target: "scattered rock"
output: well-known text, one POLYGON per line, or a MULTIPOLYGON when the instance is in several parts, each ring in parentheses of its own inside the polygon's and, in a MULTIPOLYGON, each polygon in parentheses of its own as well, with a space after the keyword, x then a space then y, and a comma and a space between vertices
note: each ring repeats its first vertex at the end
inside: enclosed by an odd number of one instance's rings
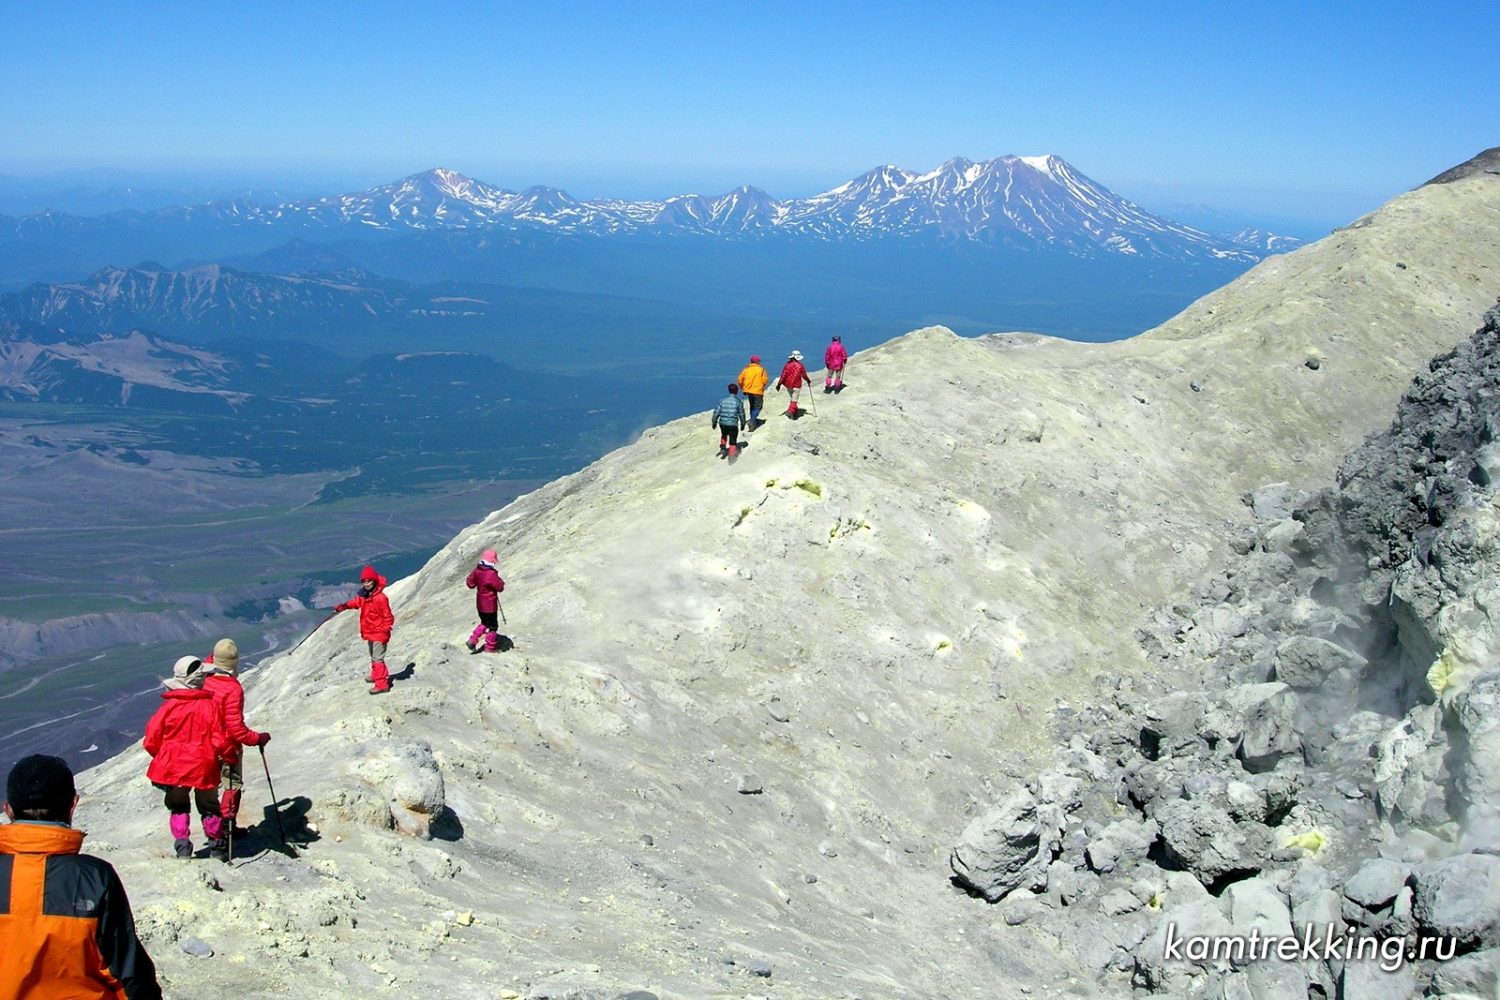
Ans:
POLYGON ((1341 669, 1353 670, 1356 674, 1368 663, 1365 658, 1328 640, 1312 636, 1296 636, 1283 641, 1276 647, 1274 675, 1275 680, 1294 688, 1305 689, 1320 688, 1341 669))
POLYGON ((752 773, 744 773, 737 776, 736 789, 739 794, 747 795, 762 794, 763 786, 759 778, 752 773))
POLYGON ((1020 885, 1045 884, 1044 873, 1060 847, 1065 814, 1078 806, 1081 781, 1050 772, 1040 780, 1038 792, 1026 787, 1019 788, 999 804, 970 823, 950 855, 950 866, 958 882, 993 903, 1020 885))
POLYGON ((1464 854, 1417 866, 1411 875, 1415 891, 1413 914, 1421 929, 1429 934, 1455 938, 1463 949, 1500 945, 1500 857, 1475 854, 1464 854))
POLYGON ((1238 824, 1222 809, 1209 802, 1178 799, 1167 803, 1158 810, 1156 816, 1161 825, 1162 842, 1168 855, 1197 877, 1207 887, 1229 877, 1251 874, 1261 869, 1263 856, 1269 849, 1269 832, 1259 823, 1238 824))
POLYGON ((1091 840, 1085 850, 1085 857, 1090 868, 1099 873, 1111 873, 1121 866, 1126 867, 1144 860, 1151 846, 1159 836, 1159 825, 1152 819, 1136 820, 1125 819, 1112 823, 1091 840))
POLYGON ((1344 887, 1344 896, 1368 910, 1374 911, 1383 909, 1390 905, 1405 884, 1411 873, 1409 866, 1380 857, 1366 862, 1344 887))
POLYGON ((179 946, 184 953, 196 959, 208 959, 214 956, 214 950, 207 944, 198 938, 191 937, 180 940, 179 946))
POLYGON ((1271 770, 1283 755, 1298 752, 1302 744, 1296 726, 1299 701, 1295 693, 1285 684, 1271 682, 1262 684, 1245 685, 1230 689, 1225 700, 1242 721, 1239 755, 1245 767, 1253 772, 1271 770))

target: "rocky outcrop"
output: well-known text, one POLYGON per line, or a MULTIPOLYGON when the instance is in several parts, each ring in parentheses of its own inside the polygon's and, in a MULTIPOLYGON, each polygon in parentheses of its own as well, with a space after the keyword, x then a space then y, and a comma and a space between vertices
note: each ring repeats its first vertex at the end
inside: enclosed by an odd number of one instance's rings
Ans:
POLYGON ((1500 312, 1496 307, 1471 339, 1433 362, 1402 399, 1390 430, 1355 448, 1325 491, 1298 494, 1279 483, 1246 494, 1256 521, 1234 544, 1241 555, 1188 601, 1155 612, 1139 637, 1182 690, 1144 698, 1128 680, 1114 684, 1113 704, 1076 717, 1070 766, 1037 788, 1088 788, 1084 795, 1026 797, 1027 816, 1062 815, 1065 825, 1039 839, 1028 823, 1026 848, 1051 848, 1044 878, 1026 877, 1038 864, 1003 841, 1014 876, 1001 880, 970 862, 978 820, 953 851, 954 880, 1003 907, 1045 906, 1039 923, 1089 960, 1103 981, 1118 978, 1152 990, 1265 994, 1265 977, 1288 977, 1286 995, 1398 996, 1457 991, 1455 967, 1420 953, 1422 942, 1471 957, 1500 942, 1500 677, 1493 610, 1500 606, 1500 531, 1493 469, 1500 440, 1500 312), (1204 961, 1174 954, 1165 925, 1191 935, 1351 936, 1420 958, 1408 964, 1299 958, 1295 965, 1204 961))

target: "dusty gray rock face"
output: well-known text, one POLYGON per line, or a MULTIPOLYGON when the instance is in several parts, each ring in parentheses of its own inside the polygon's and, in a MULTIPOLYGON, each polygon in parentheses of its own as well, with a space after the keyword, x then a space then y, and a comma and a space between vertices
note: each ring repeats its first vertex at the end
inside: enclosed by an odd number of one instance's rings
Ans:
POLYGON ((1263 877, 1256 877, 1232 884, 1225 890, 1224 897, 1228 901, 1231 924, 1239 934, 1248 934, 1254 931, 1264 935, 1291 936, 1293 932, 1290 913, 1286 899, 1273 883, 1263 877))
POLYGON ((1488 1000, 1496 995, 1497 980, 1500 976, 1500 949, 1486 949, 1459 956, 1439 964, 1433 975, 1431 985, 1433 994, 1440 996, 1470 996, 1488 1000))
MULTIPOLYGON (((1104 980, 1127 965, 1137 987, 1218 996, 1298 995, 1409 996, 1433 981, 1439 963, 1427 959, 1391 973, 1374 962, 1297 962, 1232 969, 1224 963, 1162 960, 1167 924, 1201 933, 1298 934, 1304 926, 1398 941, 1439 934, 1458 940, 1460 953, 1500 945, 1500 856, 1461 852, 1460 840, 1500 849, 1500 669, 1492 669, 1500 634, 1489 608, 1499 609, 1500 529, 1492 485, 1500 474, 1500 308, 1471 340, 1433 363, 1402 400, 1391 429, 1354 449, 1329 490, 1295 495, 1278 483, 1246 495, 1256 522, 1232 548, 1241 555, 1186 602, 1152 612, 1139 637, 1185 689, 1143 698, 1121 684, 1112 706, 1074 719, 1093 754, 1074 771, 1086 790, 1077 809, 1089 837, 1057 841, 1048 863, 1049 896, 1063 904, 1033 918, 1074 946, 1104 980), (1111 922, 1147 921, 1152 930, 1135 945, 1113 942, 1111 922)), ((1472 961, 1449 977, 1467 983, 1483 970, 1472 961)))
POLYGON ((1373 775, 1378 804, 1385 814, 1404 817, 1415 823, 1436 827, 1450 819, 1445 798, 1448 790, 1446 758, 1450 747, 1443 728, 1441 709, 1432 705, 1418 705, 1381 736, 1375 747, 1376 758, 1373 775))
POLYGON ((1467 818, 1469 829, 1480 841, 1490 845, 1500 844, 1500 670, 1490 670, 1477 677, 1451 699, 1451 712, 1461 737, 1456 748, 1459 764, 1458 787, 1468 804, 1467 818))

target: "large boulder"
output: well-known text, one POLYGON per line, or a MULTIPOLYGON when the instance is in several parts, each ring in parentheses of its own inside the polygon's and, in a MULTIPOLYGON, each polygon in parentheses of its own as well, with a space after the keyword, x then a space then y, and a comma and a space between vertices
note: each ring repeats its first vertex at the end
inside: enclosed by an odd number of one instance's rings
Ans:
POLYGON ((1248 935, 1254 930, 1263 936, 1292 936, 1293 932, 1290 913, 1285 896, 1265 877, 1261 876, 1231 884, 1223 895, 1228 900, 1230 921, 1235 934, 1248 935))
POLYGON ((445 811, 445 790, 443 776, 429 744, 420 740, 388 741, 364 748, 350 764, 350 774, 375 792, 375 796, 366 796, 366 801, 384 803, 384 812, 378 811, 365 818, 377 825, 392 828, 401 833, 425 839, 431 836, 431 824, 445 811))
POLYGON ((1155 821, 1148 819, 1138 821, 1126 819, 1113 822, 1090 840, 1085 850, 1085 857, 1089 867, 1094 871, 1103 874, 1111 873, 1120 868, 1127 869, 1146 860, 1150 848, 1159 835, 1159 826, 1155 821))
POLYGON ((1500 857, 1478 854, 1464 854, 1417 866, 1412 875, 1415 892, 1413 912, 1420 928, 1428 934, 1455 939, 1460 949, 1500 945, 1500 857))
POLYGON ((969 823, 950 855, 950 867, 958 883, 994 903, 1019 886, 1044 885, 1047 869, 1059 852, 1067 814, 1078 807, 1082 782, 1053 773, 1043 777, 1036 788, 1020 787, 994 807, 969 823))
POLYGON ((1364 657, 1326 639, 1313 636, 1295 636, 1278 643, 1275 653, 1274 679, 1295 689, 1319 689, 1342 670, 1356 677, 1368 662, 1364 657))
POLYGON ((1179 799, 1162 805, 1156 813, 1166 854, 1193 874, 1206 886, 1212 886, 1229 876, 1251 874, 1260 870, 1270 853, 1271 839, 1268 828, 1261 824, 1252 822, 1238 823, 1223 809, 1209 801, 1179 799))
POLYGON ((1239 755, 1246 769, 1252 771, 1268 771, 1285 755, 1299 752, 1303 744, 1296 728, 1300 703, 1294 691, 1285 683, 1269 682, 1261 684, 1242 685, 1229 690, 1225 695, 1229 708, 1242 719, 1242 732, 1239 755))

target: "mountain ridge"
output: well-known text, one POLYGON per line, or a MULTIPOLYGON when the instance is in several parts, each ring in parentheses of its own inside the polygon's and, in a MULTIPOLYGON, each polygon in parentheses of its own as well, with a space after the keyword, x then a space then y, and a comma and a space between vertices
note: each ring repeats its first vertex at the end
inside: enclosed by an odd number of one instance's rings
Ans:
MULTIPOLYGON (((513 192, 444 168, 433 168, 363 191, 268 205, 236 200, 145 212, 115 212, 92 224, 281 227, 300 234, 336 227, 353 227, 370 231, 527 229, 591 236, 647 234, 737 239, 778 237, 821 240, 909 238, 925 234, 1027 250, 1055 250, 1077 255, 1108 253, 1184 259, 1253 260, 1294 245, 1287 237, 1250 242, 1215 236, 1158 216, 1118 196, 1054 154, 1039 156, 1004 156, 977 162, 958 156, 923 174, 885 165, 810 198, 777 199, 748 184, 721 195, 682 194, 659 200, 575 199, 562 190, 540 184, 513 192)), ((21 237, 38 238, 50 231, 87 230, 91 222, 46 211, 18 219, 10 228, 21 237)))

